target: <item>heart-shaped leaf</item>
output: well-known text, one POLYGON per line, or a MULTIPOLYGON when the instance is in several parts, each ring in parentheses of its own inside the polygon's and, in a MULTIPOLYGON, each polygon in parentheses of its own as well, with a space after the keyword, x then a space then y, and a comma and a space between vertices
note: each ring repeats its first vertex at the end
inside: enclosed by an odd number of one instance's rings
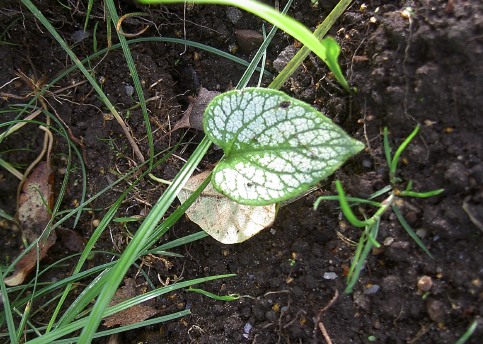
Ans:
POLYGON ((279 91, 261 88, 248 88, 226 92, 215 97, 205 110, 203 121, 204 130, 211 140, 225 151, 225 156, 215 168, 212 180, 215 189, 236 201, 243 204, 256 205, 264 205, 282 201, 295 197, 331 174, 349 158, 362 150, 365 145, 349 136, 329 119, 312 107, 279 91))

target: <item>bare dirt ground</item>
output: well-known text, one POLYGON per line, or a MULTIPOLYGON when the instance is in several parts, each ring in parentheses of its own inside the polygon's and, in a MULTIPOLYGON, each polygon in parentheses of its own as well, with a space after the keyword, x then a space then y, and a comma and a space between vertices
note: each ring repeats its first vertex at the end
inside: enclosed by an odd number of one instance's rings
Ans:
MULTIPOLYGON (((121 335, 121 343, 325 343, 320 322, 334 343, 454 343, 476 318, 481 326, 467 343, 478 343, 482 335, 483 293, 483 146, 483 67, 483 7, 480 0, 373 1, 365 2, 355 1, 329 33, 342 45, 340 64, 358 93, 350 97, 337 86, 320 60, 311 57, 282 90, 315 106, 369 147, 336 173, 352 196, 367 196, 388 183, 381 134, 383 127, 389 127, 392 146, 399 145, 419 122, 421 133, 405 153, 400 173, 404 180, 414 180, 414 189, 424 191, 444 187, 446 192, 435 198, 406 200, 401 206, 411 226, 420 234, 435 259, 429 258, 408 236, 392 214, 383 218, 379 239, 387 245, 370 256, 353 294, 344 294, 344 275, 355 249, 337 234, 356 240, 360 232, 340 221, 337 204, 323 203, 316 212, 311 206, 318 195, 335 193, 331 178, 317 192, 283 208, 273 227, 242 244, 227 246, 208 238, 177 251, 186 257, 172 260, 170 270, 145 267, 152 276, 193 278, 235 272, 237 277, 204 285, 207 290, 218 294, 238 293, 244 296, 237 302, 220 302, 184 290, 156 301, 164 313, 189 307, 193 315, 174 322, 121 335), (424 294, 417 286, 422 276, 431 277, 432 287, 424 294), (326 272, 335 272, 337 279, 324 279, 326 272), (329 309, 322 311, 338 292, 338 296, 329 309), (413 8, 409 18, 402 12, 408 7, 413 8)), ((199 85, 219 92, 230 88, 243 73, 243 66, 184 45, 155 42, 132 45, 132 51, 147 97, 159 97, 148 104, 158 139, 178 120, 199 85)), ((113 182, 116 174, 127 170, 135 159, 117 122, 102 117, 105 110, 87 82, 69 91, 61 101, 49 100, 74 135, 83 140, 88 164, 88 194, 93 194, 113 182)), ((49 80, 72 64, 57 43, 22 5, 8 1, 0 11, 0 31, 4 44, 0 45, 0 86, 14 78, 17 71, 49 80)), ((193 6, 184 11, 182 6, 150 8, 150 28, 143 36, 183 37, 228 51, 248 60, 251 54, 240 47, 234 31, 238 29, 260 30, 262 22, 245 13, 234 12, 224 7, 193 6)), ((137 103, 125 90, 132 82, 120 49, 90 63, 112 103, 124 111, 137 103)), ((75 44, 75 33, 82 28, 86 9, 79 3, 69 2, 70 10, 50 0, 36 4, 82 58, 92 54, 93 35, 75 44)), ((2 143, 0 154, 4 159, 26 167, 35 156, 43 134, 34 130, 20 133, 2 143)), ((121 216, 144 214, 162 193, 163 187, 146 180, 123 206, 121 216)), ((296 1, 290 14, 313 29, 329 13, 331 5, 312 7, 309 1, 296 1)), ((92 219, 100 218, 121 190, 115 189, 91 206, 96 211, 84 215, 75 230, 86 239, 93 232, 92 219)), ((0 173, 0 208, 14 214, 17 180, 3 169, 0 173)), ((2 227, 1 264, 9 263, 21 248, 18 233, 2 227)), ((98 247, 119 252, 125 244, 126 228, 114 224, 98 247)), ((145 155, 148 151, 141 112, 135 108, 126 120, 145 155)), ((272 63, 284 48, 294 43, 291 38, 279 32, 268 52, 267 70, 275 74, 272 63)), ((175 155, 187 158, 202 134, 189 129, 175 155)), ((99 47, 107 46, 102 5, 94 8, 91 23, 99 22, 97 37, 99 47)), ((71 208, 80 197, 79 172, 74 174, 65 198, 65 209, 71 208)), ((167 240, 200 230, 186 218, 170 229, 167 240)), ((174 156, 156 172, 170 180, 184 163, 174 156)), ((66 143, 59 139, 55 144, 53 160, 60 178, 66 143)), ((69 253, 66 243, 58 241, 44 262, 54 262, 69 253)), ((4 87, 1 92, 22 95, 32 91, 19 80, 4 87)), ((157 142, 156 149, 166 148, 181 138, 182 130, 157 142)), ((142 6, 129 2, 119 5, 118 12, 148 11, 142 6)), ((145 23, 128 19, 123 30, 136 33, 145 23)), ((82 80, 80 73, 71 74, 57 86, 62 87, 82 80)), ((215 163, 220 153, 213 149, 201 168, 215 163)), ((20 101, 5 96, 0 102, 2 109, 20 101)), ((0 114, 2 122, 9 119, 8 114, 0 114)), ((70 270, 56 272, 62 277, 70 270)), ((127 229, 136 231, 134 223, 127 229)))

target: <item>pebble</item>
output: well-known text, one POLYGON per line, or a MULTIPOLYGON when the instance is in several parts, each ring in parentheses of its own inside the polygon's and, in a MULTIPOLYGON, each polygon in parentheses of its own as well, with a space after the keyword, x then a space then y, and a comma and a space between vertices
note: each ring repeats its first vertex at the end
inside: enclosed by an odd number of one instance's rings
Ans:
POLYGON ((233 7, 228 7, 226 11, 226 13, 227 17, 232 24, 236 24, 241 18, 243 16, 243 12, 237 8, 233 7))
POLYGON ((325 272, 323 276, 323 278, 329 280, 333 280, 337 278, 338 277, 336 273, 332 272, 325 272))
POLYGON ((247 323, 244 325, 244 329, 243 329, 245 334, 249 334, 251 331, 253 327, 253 325, 249 323, 247 323))
POLYGON ((446 308, 443 302, 442 302, 438 300, 433 300, 433 299, 428 301, 426 305, 428 314, 431 319, 435 322, 443 322, 445 318, 446 314, 446 308))
POLYGON ((380 287, 379 285, 371 285, 370 287, 364 290, 364 294, 368 295, 377 293, 379 291, 380 287))
POLYGON ((134 87, 130 85, 125 85, 125 92, 127 96, 131 97, 134 93, 134 87))
POLYGON ((393 237, 386 237, 383 242, 384 247, 385 246, 389 246, 393 244, 395 240, 393 237))
POLYGON ((450 191, 455 192, 463 191, 468 184, 468 172, 464 164, 458 161, 449 164, 444 176, 451 185, 445 187, 445 189, 449 189, 450 191))
POLYGON ((248 54, 260 46, 264 39, 262 35, 256 31, 252 30, 236 30, 235 33, 238 45, 244 54, 248 54))
POLYGON ((283 70, 288 63, 295 55, 297 51, 297 49, 292 45, 290 45, 285 48, 284 49, 273 62, 273 68, 279 72, 283 70))
POLYGON ((428 234, 426 229, 425 228, 421 228, 417 230, 416 233, 420 238, 425 238, 427 235, 428 234))
POLYGON ((433 284, 431 277, 426 275, 424 276, 420 277, 417 283, 418 290, 423 291, 421 292, 426 292, 430 290, 433 284))

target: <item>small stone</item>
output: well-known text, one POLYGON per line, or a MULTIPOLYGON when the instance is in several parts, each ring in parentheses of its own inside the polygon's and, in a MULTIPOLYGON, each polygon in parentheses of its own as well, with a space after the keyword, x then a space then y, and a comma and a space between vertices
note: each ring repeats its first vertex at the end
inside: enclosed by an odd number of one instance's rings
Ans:
POLYGON ((463 163, 459 162, 460 161, 456 161, 450 164, 449 164, 448 168, 445 173, 445 177, 450 184, 446 189, 448 189, 453 192, 463 191, 468 184, 468 171, 463 163))
POLYGON ((402 284, 400 277, 393 275, 392 276, 388 276, 384 278, 382 282, 382 286, 386 291, 395 292, 399 290, 402 284))
POLYGON ((244 326, 244 333, 249 334, 251 331, 253 327, 253 325, 249 323, 246 323, 244 326))
POLYGON ((370 285, 369 287, 364 290, 364 294, 368 295, 377 293, 380 288, 380 286, 378 285, 370 285))
POLYGON ((228 7, 226 11, 226 13, 227 17, 232 24, 236 24, 241 18, 243 16, 243 12, 237 8, 233 7, 228 7))
POLYGON ((247 54, 251 53, 254 50, 260 45, 261 45, 264 39, 262 35, 256 31, 252 30, 236 30, 235 34, 239 46, 242 51, 247 54))
POLYGON ((368 159, 364 159, 362 163, 363 167, 367 168, 371 168, 372 166, 372 161, 368 159))
POLYGON ((423 276, 418 280, 417 285, 418 289, 423 292, 426 292, 430 290, 433 284, 432 279, 430 276, 425 276, 427 275, 423 276))
POLYGON ((427 303, 427 310, 428 314, 432 321, 437 322, 443 322, 445 318, 446 314, 446 307, 443 302, 442 302, 438 300, 429 300, 427 303))
POLYGON ((337 278, 338 277, 336 273, 332 272, 325 272, 323 276, 323 278, 329 280, 333 280, 337 278))
POLYGON ((284 49, 273 62, 273 68, 279 72, 282 70, 295 55, 297 51, 297 49, 292 45, 290 45, 285 48, 284 49))
POLYGON ((383 245, 386 246, 390 246, 394 243, 395 239, 392 237, 386 237, 384 240, 383 245))
POLYGON ((134 87, 130 85, 125 85, 125 92, 127 96, 131 97, 134 93, 134 87))
POLYGON ((427 235, 428 234, 426 229, 425 228, 421 228, 417 230, 416 233, 420 238, 425 238, 427 235))

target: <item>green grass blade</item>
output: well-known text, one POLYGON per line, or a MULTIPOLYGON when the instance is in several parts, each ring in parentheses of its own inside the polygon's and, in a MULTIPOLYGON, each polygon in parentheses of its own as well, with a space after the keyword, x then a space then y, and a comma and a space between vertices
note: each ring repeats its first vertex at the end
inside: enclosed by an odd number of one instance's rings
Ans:
MULTIPOLYGON (((276 89, 280 89, 283 85, 288 79, 298 68, 303 62, 310 52, 310 50, 307 46, 303 46, 297 53, 289 62, 287 65, 277 76, 271 83, 269 87, 276 89)), ((330 13, 315 31, 314 35, 320 39, 324 37, 335 22, 347 8, 353 0, 340 0, 330 13)))
POLYGON ((119 114, 116 109, 105 94, 102 89, 68 45, 55 29, 52 25, 30 0, 22 0, 22 2, 50 33, 54 37, 78 68, 84 75, 101 99, 120 125, 134 152, 140 161, 144 162, 143 156, 137 144, 132 137, 122 118, 119 114))
POLYGON ((0 159, 0 167, 2 167, 20 180, 22 180, 23 174, 16 169, 16 168, 6 161, 1 158, 0 159))
MULTIPOLYGON (((8 333, 10 339, 10 343, 14 344, 18 343, 15 326, 13 318, 13 315, 6 287, 3 276, 0 276, 0 289, 2 293, 3 308, 6 319, 8 333)), ((3 274, 2 268, 0 271, 3 274)))
POLYGON ((400 157, 402 153, 419 131, 420 127, 418 124, 415 129, 411 133, 403 142, 398 148, 395 153, 390 165, 390 172, 389 170, 391 184, 395 183, 396 172, 400 157))
MULTIPOLYGON (((130 45, 148 42, 158 42, 180 44, 190 46, 194 48, 200 49, 227 59, 246 67, 249 66, 249 62, 233 55, 207 45, 187 40, 177 38, 165 37, 147 37, 143 38, 139 38, 128 40, 126 44, 130 45)), ((36 94, 25 107, 35 104, 38 100, 38 98, 45 94, 49 89, 78 68, 76 64, 66 69, 53 79, 40 90, 36 94)), ((83 64, 88 63, 94 59, 105 55, 108 51, 120 48, 122 44, 118 43, 106 48, 102 49, 80 61, 83 64)), ((266 76, 272 76, 268 71, 263 71, 266 76)), ((29 110, 25 108, 19 114, 29 110)), ((258 67, 255 70, 260 71, 258 67)), ((0 143, 2 138, 0 134, 0 143)))
POLYGON ((388 133, 388 129, 386 126, 383 131, 383 144, 385 156, 388 168, 391 168, 392 159, 391 154, 391 148, 389 142, 388 133))
POLYGON ((203 295, 215 300, 222 301, 234 301, 240 299, 240 295, 239 294, 235 294, 225 295, 224 296, 215 294, 202 289, 196 288, 189 288, 185 291, 191 292, 195 292, 203 295))
MULTIPOLYGON (((102 331, 97 332, 94 336, 94 338, 99 338, 109 336, 118 333, 129 331, 148 326, 151 326, 183 317, 191 314, 191 311, 189 309, 158 317, 129 325, 102 331)), ((75 343, 80 337, 74 337, 67 339, 54 341, 52 344, 68 344, 75 343)))
MULTIPOLYGON (((261 87, 263 78, 263 72, 265 69, 267 55, 266 48, 263 53, 261 62, 260 67, 262 72, 259 75, 258 84, 257 82, 257 87, 261 87)), ((264 42, 267 38, 266 29, 265 30, 265 25, 262 25, 262 34, 264 38, 264 42)))
MULTIPOLYGON (((367 204, 373 206, 377 208, 379 208, 383 205, 379 202, 377 202, 360 198, 352 197, 347 197, 348 196, 345 197, 348 202, 352 202, 354 204, 367 204)), ((339 201, 340 197, 337 195, 333 195, 331 196, 322 196, 318 197, 313 206, 314 210, 317 210, 318 207, 322 201, 339 201)))
POLYGON ((369 195, 368 199, 373 199, 378 197, 384 194, 392 191, 393 189, 391 185, 386 185, 386 186, 377 191, 370 195, 369 195))
POLYGON ((437 189, 425 192, 404 191, 400 191, 398 195, 399 196, 413 197, 420 198, 426 198, 436 196, 444 192, 444 190, 442 187, 441 189, 437 189))
MULTIPOLYGON (((17 300, 13 302, 13 306, 17 308, 23 307, 28 301, 37 299, 54 292, 58 289, 68 284, 73 282, 77 282, 85 278, 100 272, 111 267, 115 263, 109 262, 68 277, 65 278, 55 283, 44 283, 46 286, 36 292, 35 296, 29 295, 23 298, 17 298, 17 300)), ((16 293, 28 290, 33 287, 30 282, 29 284, 12 287, 8 288, 9 292, 16 293)), ((0 323, 3 323, 5 321, 3 317, 0 317, 0 323)), ((62 260, 58 262, 62 262, 62 260)))
MULTIPOLYGON (((102 318, 109 316, 128 308, 134 305, 161 295, 180 289, 189 287, 198 284, 222 278, 226 278, 236 276, 233 274, 228 274, 224 275, 221 275, 205 277, 177 283, 169 286, 156 289, 145 294, 140 295, 105 309, 99 316, 98 322, 100 322, 102 318)), ((39 344, 50 343, 57 339, 67 335, 72 332, 86 327, 89 323, 92 315, 92 311, 89 317, 80 319, 52 331, 44 336, 31 340, 28 344, 39 344)), ((75 342, 82 343, 85 339, 84 330, 75 342)), ((93 339, 96 334, 93 333, 93 339)))
MULTIPOLYGON (((73 274, 78 273, 89 256, 95 244, 101 235, 113 219, 117 211, 124 199, 132 190, 136 184, 150 172, 150 170, 146 170, 137 180, 130 184, 130 185, 110 208, 90 238, 84 249, 74 270, 73 274)), ((73 307, 66 311, 56 326, 60 326, 73 320, 84 307, 80 306, 76 307, 73 307)), ((70 284, 65 290, 63 295, 49 323, 47 332, 51 329, 60 310, 63 303, 72 287, 70 284)), ((163 156, 154 166, 157 166, 167 160, 167 159, 171 154, 169 152, 163 156)), ((84 306, 91 302, 93 299, 85 298, 79 301, 79 304, 84 306)), ((94 297, 96 296, 95 293, 91 292, 94 297)), ((138 171, 137 167, 134 171, 138 171)))
POLYGON ((160 254, 160 252, 164 252, 165 250, 169 250, 176 247, 182 246, 209 236, 205 231, 200 231, 193 234, 188 235, 171 241, 167 243, 149 250, 145 251, 142 252, 142 255, 151 254, 160 254))
POLYGON ((157 227, 155 229, 146 243, 145 249, 153 245, 169 228, 175 224, 178 219, 182 216, 191 205, 199 196, 204 189, 208 184, 210 182, 210 178, 206 178, 206 179, 190 196, 186 201, 182 204, 166 219, 157 227))
POLYGON ((391 208, 402 226, 410 236, 427 255, 433 259, 434 259, 433 255, 432 255, 424 244, 414 231, 413 231, 411 227, 407 222, 397 206, 394 203, 391 208))
POLYGON ((358 280, 360 273, 369 253, 373 247, 373 243, 377 237, 378 231, 379 231, 380 219, 378 219, 374 224, 369 227, 367 227, 360 239, 356 253, 354 256, 353 261, 349 273, 347 277, 347 285, 344 293, 351 293, 354 287, 358 280))
MULTIPOLYGON (((25 307, 24 310, 24 311, 21 316, 21 320, 18 327, 17 332, 17 341, 20 342, 21 342, 22 336, 24 335, 25 327, 29 317, 31 308, 31 302, 28 302, 25 307)), ((35 290, 31 293, 34 294, 35 294, 35 290)))
MULTIPOLYGON (((327 45, 322 42, 309 30, 303 25, 289 16, 282 14, 271 7, 255 0, 193 0, 193 4, 207 4, 226 5, 238 7, 263 19, 278 27, 305 45, 322 59, 327 65, 341 85, 348 91, 350 91, 349 85, 343 75, 337 61, 334 62, 334 56, 330 54, 334 46, 331 44, 327 45)), ((150 4, 155 4, 184 3, 186 0, 140 0, 141 3, 150 4)))
POLYGON ((89 20, 93 5, 94 1, 95 0, 88 0, 87 8, 86 13, 86 17, 84 25, 84 31, 87 31, 88 24, 89 20))
POLYGON ((142 251, 151 234, 174 200, 178 192, 184 185, 211 144, 211 141, 205 137, 193 154, 175 178, 172 183, 166 190, 163 195, 153 207, 126 248, 122 256, 108 275, 109 283, 106 283, 93 308, 86 324, 82 331, 78 343, 90 343, 99 325, 104 311, 108 305, 128 269, 137 258, 139 253, 142 251))
MULTIPOLYGON (((148 137, 149 155, 149 167, 152 168, 153 161, 154 157, 154 145, 152 131, 148 113, 147 110, 144 94, 134 61, 129 47, 127 41, 125 37, 121 32, 117 32, 118 38, 120 42, 123 52, 125 58, 131 75, 138 98, 139 103, 140 103, 146 129, 147 139, 148 137)), ((108 0, 104 3, 106 3, 110 16, 115 27, 119 20, 119 17, 113 0, 108 0)))
POLYGON ((178 289, 187 288, 198 284, 203 283, 214 280, 219 279, 227 278, 236 276, 236 274, 225 274, 223 275, 219 275, 199 278, 175 283, 170 285, 152 290, 143 294, 138 295, 108 308, 103 316, 108 316, 114 314, 132 307, 147 301, 178 289))
POLYGON ((15 218, 6 213, 3 209, 0 209, 0 217, 5 219, 9 221, 15 222, 15 218))
MULTIPOLYGON (((278 30, 278 26, 274 26, 269 33, 257 51, 251 62, 244 72, 237 85, 237 89, 241 89, 247 86, 249 80, 253 74, 256 69, 256 67, 259 63, 262 58, 266 55, 266 50, 271 41, 278 30)), ((282 11, 283 15, 287 13, 293 1, 294 0, 289 0, 282 11)), ((263 72, 260 75, 260 79, 262 78, 263 72)), ((263 62, 262 66, 265 64, 263 62)))
POLYGON ((455 343, 456 344, 464 344, 473 334, 477 328, 478 326, 478 321, 476 320, 474 320, 465 332, 455 343))
POLYGON ((358 219, 352 211, 349 204, 341 183, 337 179, 336 183, 336 187, 338 194, 341 209, 344 215, 350 223, 356 227, 365 227, 371 225, 372 223, 367 220, 361 221, 358 219))

